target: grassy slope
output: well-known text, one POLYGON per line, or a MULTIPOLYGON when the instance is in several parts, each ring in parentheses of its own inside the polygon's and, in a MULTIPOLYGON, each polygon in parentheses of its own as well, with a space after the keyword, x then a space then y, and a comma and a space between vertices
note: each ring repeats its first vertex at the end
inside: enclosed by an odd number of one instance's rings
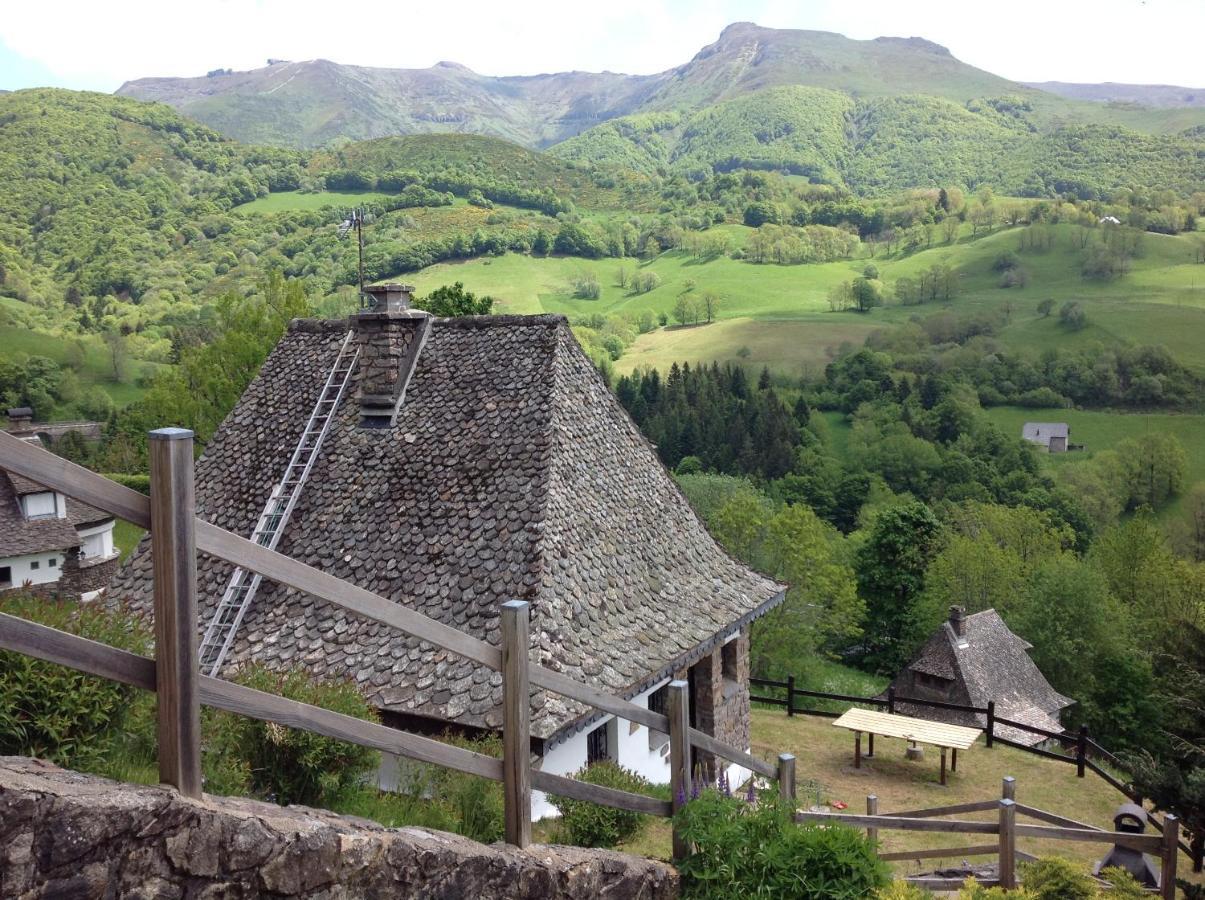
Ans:
MULTIPOLYGON (((1097 452, 1114 448, 1121 441, 1151 433, 1166 433, 1175 436, 1187 450, 1186 485, 1205 481, 1205 452, 1205 415, 1162 413, 1134 413, 1055 409, 1026 409, 1014 407, 999 407, 986 410, 986 415, 1007 434, 1019 436, 1024 422, 1031 421, 1066 422, 1070 425, 1072 440, 1085 445, 1085 451, 1043 456, 1045 465, 1055 468, 1083 465, 1097 452)), ((1159 517, 1165 521, 1175 518, 1180 512, 1182 497, 1173 500, 1159 511, 1159 517)))
MULTIPOLYGON (((157 364, 131 360, 129 367, 130 377, 122 383, 113 379, 110 360, 107 351, 94 336, 84 336, 85 355, 83 366, 78 372, 82 386, 100 385, 118 406, 125 405, 141 397, 145 390, 136 383, 140 374, 148 374, 157 368, 157 364)), ((0 325, 0 345, 6 354, 23 353, 33 356, 45 356, 63 365, 68 355, 68 348, 71 338, 32 331, 18 326, 0 325)))
MULTIPOLYGON (((874 328, 941 311, 939 303, 915 307, 888 306, 866 315, 829 312, 826 296, 833 285, 857 275, 869 259, 800 266, 756 265, 724 257, 702 263, 681 251, 671 251, 651 261, 505 257, 436 265, 414 277, 420 291, 459 279, 472 290, 493 294, 501 311, 524 313, 555 312, 571 315, 639 313, 645 309, 669 315, 688 279, 696 281, 696 292, 715 291, 725 298, 716 324, 659 330, 640 337, 616 366, 622 372, 642 364, 664 367, 673 361, 739 360, 738 349, 749 347, 746 363, 792 374, 827 361, 846 340, 858 345, 874 328), (615 284, 618 267, 656 272, 663 283, 648 294, 632 294, 615 284), (572 279, 581 272, 595 273, 603 287, 599 301, 573 298, 572 279)), ((1038 350, 1059 345, 1127 341, 1165 344, 1182 362, 1205 374, 1205 348, 1198 336, 1205 332, 1205 267, 1194 263, 1190 238, 1146 235, 1145 252, 1129 275, 1113 283, 1086 282, 1080 275, 1080 251, 1073 246, 1070 227, 1057 226, 1055 247, 1050 252, 1021 255, 1031 281, 1024 290, 1001 290, 991 266, 998 253, 1017 248, 1018 232, 1008 228, 971 242, 968 232, 953 246, 940 245, 909 255, 873 259, 886 282, 916 273, 938 262, 954 265, 963 275, 963 293, 952 304, 957 312, 975 312, 1013 305, 1010 320, 999 336, 1007 345, 1038 350), (1048 296, 1059 304, 1076 299, 1087 306, 1090 326, 1079 332, 1067 332, 1056 319, 1037 316, 1036 303, 1048 296)), ((749 231, 742 226, 724 226, 741 240, 749 231)))

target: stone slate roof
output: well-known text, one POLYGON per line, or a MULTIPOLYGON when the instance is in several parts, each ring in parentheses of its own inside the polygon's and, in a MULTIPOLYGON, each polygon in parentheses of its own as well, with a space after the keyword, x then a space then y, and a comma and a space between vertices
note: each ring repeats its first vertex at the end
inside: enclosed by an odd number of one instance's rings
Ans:
MULTIPOLYGON (((353 382, 277 549, 497 645, 499 604, 511 598, 530 601, 533 660, 614 693, 632 694, 700 657, 714 642, 779 601, 784 588, 735 562, 712 540, 648 444, 604 385, 560 316, 490 316, 434 320, 393 428, 360 429, 353 382)), ((453 654, 266 581, 248 611, 226 666, 253 659, 273 665, 299 665, 324 678, 353 678, 378 708, 478 727, 499 727, 500 677, 453 654)), ((348 327, 345 321, 295 321, 197 463, 197 503, 200 516, 246 537, 294 446, 348 327)), ((532 735, 550 740, 583 722, 590 710, 564 698, 539 692, 533 696, 532 735)), ((145 544, 126 562, 110 593, 147 612, 151 604, 149 555, 145 544)), ((201 623, 208 621, 231 573, 230 565, 201 558, 201 623)))
MULTIPOLYGON (((0 469, 0 559, 55 550, 64 550, 80 546, 81 541, 70 518, 54 518, 27 520, 22 511, 19 498, 26 493, 45 491, 47 489, 16 475, 0 469)), ((68 511, 70 517, 71 508, 69 504, 68 511)))
POLYGON ((1023 425, 1022 439, 1047 445, 1052 438, 1069 438, 1069 427, 1067 423, 1052 423, 1028 422, 1023 425))
MULTIPOLYGON (((993 608, 964 618, 964 636, 958 637, 949 621, 942 624, 921 649, 917 656, 893 682, 897 695, 946 700, 953 703, 984 708, 990 700, 995 702, 997 716, 1057 732, 1063 731, 1058 718, 1059 711, 1075 702, 1054 691, 1027 653, 1032 646, 1012 632, 993 608), (908 675, 909 670, 951 679, 954 683, 947 698, 929 697, 915 691, 908 675)), ((896 701, 896 710, 904 714, 982 728, 986 726, 986 716, 968 712, 950 711, 896 701)), ((995 730, 1005 738, 1030 745, 1041 743, 1045 737, 998 724, 995 730)))

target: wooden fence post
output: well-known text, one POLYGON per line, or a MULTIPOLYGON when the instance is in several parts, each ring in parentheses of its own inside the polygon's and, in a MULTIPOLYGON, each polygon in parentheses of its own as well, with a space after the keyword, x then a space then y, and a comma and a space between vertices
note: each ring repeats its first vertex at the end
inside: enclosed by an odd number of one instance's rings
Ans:
POLYGON ((501 619, 503 685, 503 766, 505 841, 522 849, 531 843, 531 784, 529 644, 529 603, 521 601, 509 601, 502 604, 501 619))
POLYGON ((1179 832, 1179 819, 1173 814, 1169 813, 1164 817, 1163 830, 1163 844, 1161 856, 1160 895, 1165 900, 1175 900, 1176 894, 1176 878, 1179 832))
POLYGON ((193 432, 187 429, 165 428, 149 432, 150 500, 157 705, 157 728, 159 775, 161 782, 172 785, 184 796, 200 799, 202 791, 200 737, 199 676, 197 649, 197 580, 193 432))
POLYGON ((788 753, 781 753, 778 757, 778 780, 780 797, 794 808, 796 799, 795 756, 788 753))
POLYGON ((794 709, 793 702, 795 690, 795 676, 789 675, 787 679, 787 713, 788 717, 793 717, 794 713, 794 709))
MULTIPOLYGON (((689 684, 683 680, 673 680, 668 686, 668 713, 670 733, 671 810, 676 814, 689 800, 691 768, 690 762, 689 723, 689 684)), ((680 861, 688 854, 689 848, 676 827, 673 830, 673 858, 680 861)))
POLYGON ((893 685, 889 685, 887 692, 887 711, 890 715, 895 713, 895 690, 893 685))
POLYGON ((1205 831, 1198 831, 1193 836, 1190 842, 1192 862, 1192 871, 1197 873, 1201 872, 1205 866, 1205 831))
POLYGON ((1015 801, 1008 799, 1001 799, 999 809, 999 861, 998 865, 1000 886, 1005 889, 1016 889, 1015 862, 1015 801))
POLYGON ((1012 776, 1005 776, 1002 780, 1002 799, 1006 799, 1015 801, 1016 797, 1016 779, 1012 776))
MULTIPOLYGON (((878 815, 878 805, 877 796, 872 794, 867 796, 866 801, 866 811, 868 815, 878 815)), ((878 828, 867 827, 867 839, 873 843, 877 844, 878 838, 878 828)))
POLYGON ((1076 756, 1077 770, 1077 777, 1081 778, 1085 778, 1085 765, 1087 750, 1088 728, 1086 724, 1080 726, 1077 742, 1076 756))
POLYGON ((987 704, 986 735, 986 748, 993 748, 995 717, 995 705, 994 700, 989 700, 987 704))

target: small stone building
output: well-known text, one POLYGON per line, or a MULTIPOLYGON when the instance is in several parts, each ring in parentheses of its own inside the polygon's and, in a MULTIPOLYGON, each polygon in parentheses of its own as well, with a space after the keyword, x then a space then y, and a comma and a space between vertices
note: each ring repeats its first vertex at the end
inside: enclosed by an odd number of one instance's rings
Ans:
POLYGON ((1067 423, 1050 423, 1028 422, 1023 425, 1022 438, 1027 441, 1043 446, 1051 453, 1058 453, 1067 452, 1070 430, 1067 423))
MULTIPOLYGON (((295 320, 197 462, 197 510, 205 520, 249 536, 274 484, 281 476, 350 329, 360 348, 349 391, 343 398, 277 546, 279 551, 497 645, 500 603, 514 598, 531 602, 532 661, 662 711, 671 678, 689 678, 694 725, 744 750, 749 747, 748 635, 750 623, 781 601, 784 588, 733 560, 712 539, 646 441, 611 394, 560 316, 489 316, 441 319, 408 308, 409 288, 376 287, 377 309, 339 321, 295 320)), ((411 730, 483 732, 501 727, 501 676, 457 656, 279 585, 264 582, 248 607, 221 671, 253 659, 275 667, 302 667, 320 678, 353 680, 391 725, 411 730)), ((532 730, 538 768, 565 775, 596 759, 611 758, 657 782, 668 782, 668 737, 539 690, 533 694, 532 730)), ((151 608, 150 558, 143 545, 115 580, 115 593, 145 612, 151 608)), ((202 628, 209 621, 232 573, 229 563, 200 559, 202 628)), ((532 806, 537 816, 549 810, 538 796, 532 806)))
POLYGON ((0 591, 25 590, 66 599, 91 600, 101 593, 115 572, 119 556, 113 540, 114 518, 110 515, 6 470, 0 469, 0 591))
MULTIPOLYGON (((1074 702, 1053 690, 1026 652, 1033 647, 1011 631, 993 608, 967 616, 962 607, 951 607, 949 618, 936 630, 912 662, 893 680, 897 713, 979 728, 986 727, 986 715, 947 710, 899 701, 903 697, 982 707, 994 700, 996 716, 1061 733, 1060 711, 1074 702)), ((1038 734, 997 724, 994 732, 1009 740, 1033 746, 1046 740, 1038 734)))

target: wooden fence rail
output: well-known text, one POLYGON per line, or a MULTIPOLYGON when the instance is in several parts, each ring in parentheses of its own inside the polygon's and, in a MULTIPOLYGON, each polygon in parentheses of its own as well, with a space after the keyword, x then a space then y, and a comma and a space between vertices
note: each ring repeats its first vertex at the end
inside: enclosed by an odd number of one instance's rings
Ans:
MULTIPOLYGON (((880 830, 899 830, 916 832, 995 835, 997 843, 879 853, 880 858, 886 861, 956 858, 994 855, 998 857, 998 878, 980 880, 986 886, 998 885, 1008 889, 1017 887, 1016 860, 1035 858, 1017 849, 1016 840, 1022 838, 1113 844, 1158 856, 1161 862, 1160 895, 1164 898, 1175 898, 1179 824, 1175 816, 1168 814, 1162 834, 1148 835, 1108 831, 1015 802, 1016 780, 1008 776, 1002 781, 1002 798, 891 814, 877 814, 877 797, 867 796, 867 814, 824 812, 797 812, 795 821, 803 823, 839 823, 866 829, 869 840, 877 842, 880 830), (994 821, 967 821, 942 817, 994 810, 997 814, 994 821), (1017 816, 1026 816, 1048 823, 1041 825, 1018 823, 1017 816)), ((915 884, 932 889, 958 889, 959 878, 922 877, 907 879, 915 884)))
MULTIPOLYGON (((751 701, 785 708, 788 716, 799 714, 834 717, 840 714, 831 711, 802 708, 794 704, 795 698, 802 697, 885 707, 891 713, 899 703, 970 713, 986 716, 985 742, 989 748, 998 743, 1050 760, 1076 765, 1079 778, 1090 771, 1134 802, 1140 804, 1144 799, 1132 784, 1123 782, 1092 759, 1093 754, 1116 769, 1124 771, 1124 766, 1119 758, 1091 738, 1085 725, 1075 733, 1058 732, 999 716, 992 701, 985 708, 897 695, 893 686, 887 689, 886 698, 857 696, 795 688, 796 678, 791 676, 784 681, 750 677, 751 688, 766 688, 785 691, 785 698, 752 694, 751 701), (1013 728, 1057 741, 1075 755, 1026 744, 1003 736, 997 730, 998 726, 1013 728)), ((1190 842, 1179 842, 1180 849, 1192 859, 1193 871, 1200 872, 1205 866, 1205 837, 1195 836, 1190 842)), ((1162 827, 1154 813, 1149 813, 1149 820, 1157 827, 1162 827)))
POLYGON ((160 778, 190 797, 201 795, 199 709, 201 704, 320 734, 504 783, 506 839, 521 847, 530 841, 531 789, 666 818, 677 808, 674 803, 532 769, 530 749, 530 689, 534 687, 557 693, 592 708, 670 735, 681 773, 671 766, 675 778, 689 778, 691 748, 703 750, 780 783, 780 790, 794 797, 794 758, 784 755, 776 766, 690 726, 687 691, 670 690, 678 705, 670 717, 529 662, 527 603, 507 602, 502 610, 502 647, 493 645, 195 517, 192 432, 177 428, 151 432, 151 493, 148 497, 0 431, 0 467, 151 531, 156 656, 154 660, 0 613, 0 647, 158 693, 160 778), (363 617, 429 642, 503 674, 503 759, 496 758, 199 674, 196 657, 196 551, 217 557, 363 617))

